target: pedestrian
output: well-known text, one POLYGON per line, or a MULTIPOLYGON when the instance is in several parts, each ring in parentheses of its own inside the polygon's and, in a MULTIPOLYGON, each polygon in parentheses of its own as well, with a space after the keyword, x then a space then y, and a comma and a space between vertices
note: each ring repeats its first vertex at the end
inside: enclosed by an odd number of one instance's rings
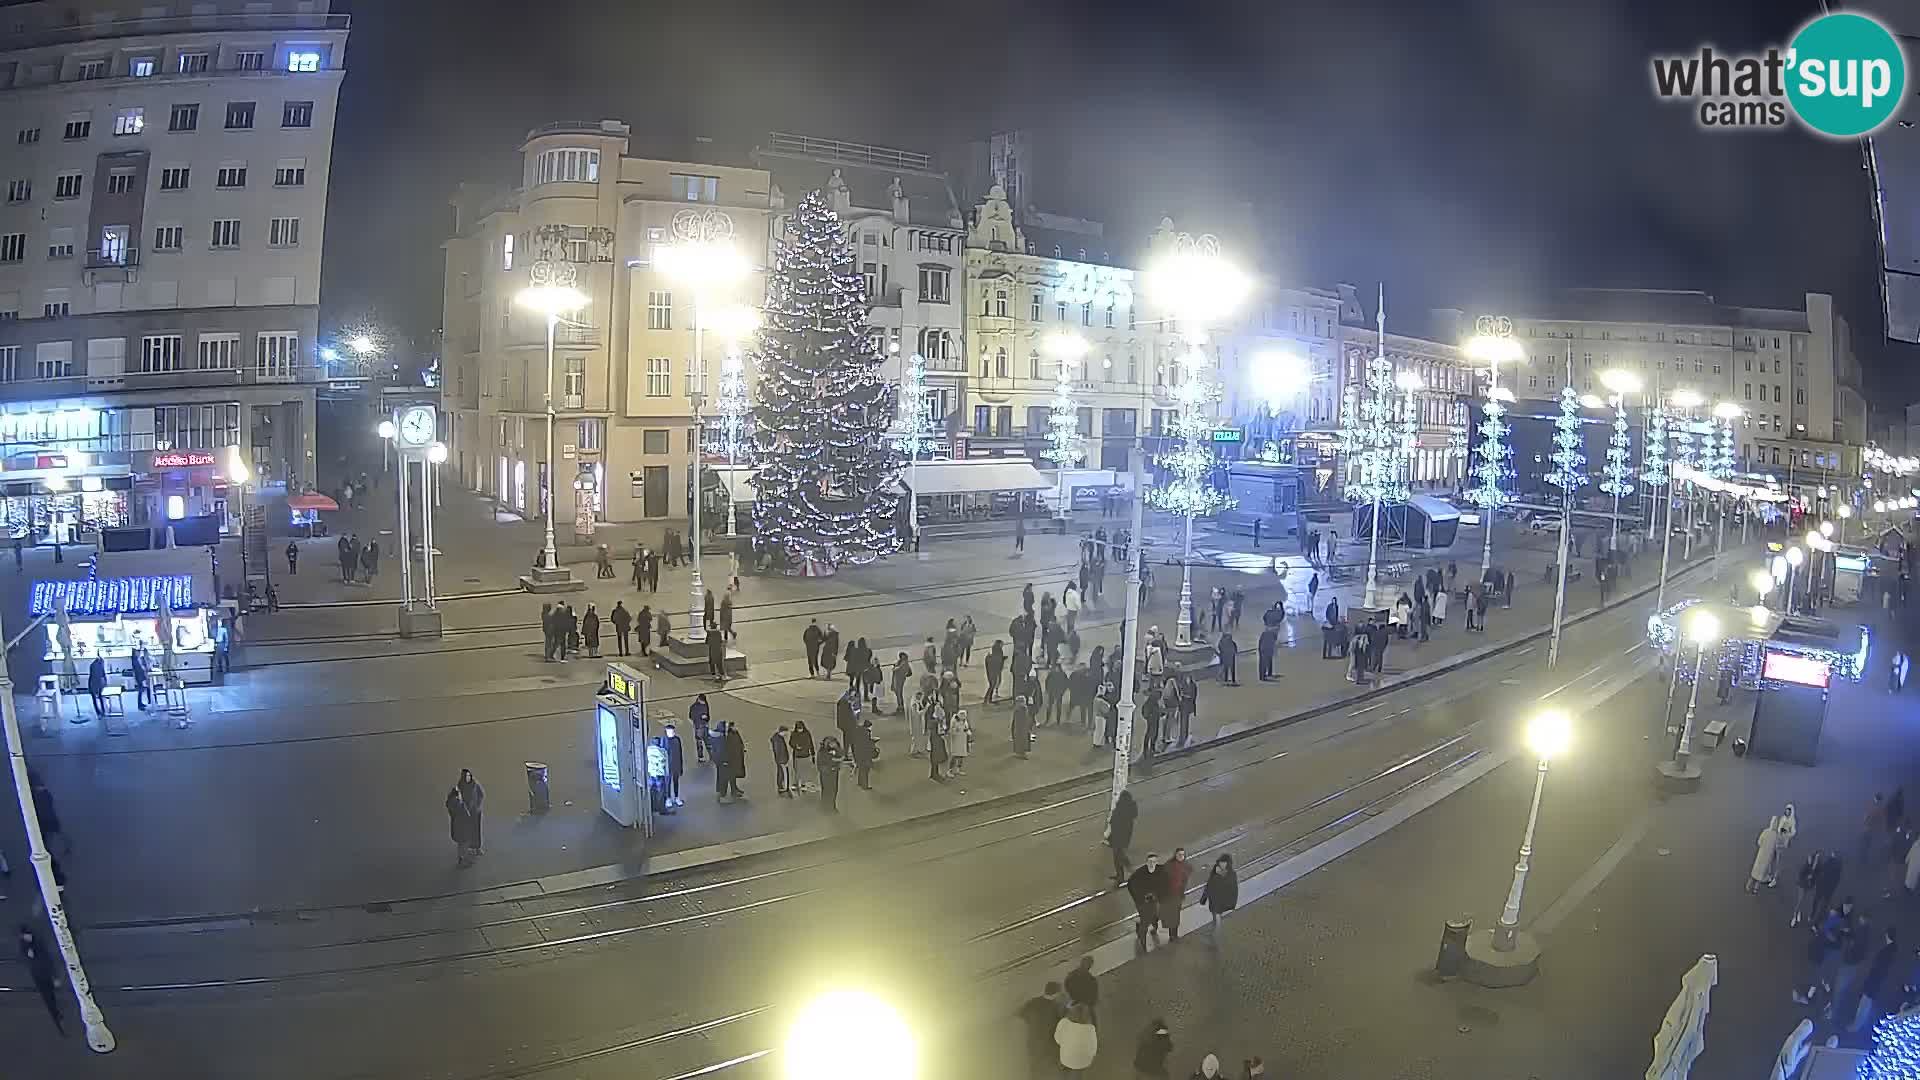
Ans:
POLYGON ((152 666, 151 657, 144 641, 137 641, 131 656, 131 670, 136 686, 137 706, 145 712, 154 702, 154 694, 152 684, 152 666))
POLYGON ((717 630, 719 626, 716 616, 716 599, 713 590, 709 588, 704 591, 702 622, 703 628, 709 631, 717 630))
POLYGON ((636 545, 632 559, 631 581, 636 592, 645 587, 646 573, 646 550, 644 546, 636 545))
MULTIPOLYGON (((1825 853, 1817 850, 1807 856, 1796 876, 1797 887, 1792 914, 1789 923, 1790 928, 1797 927, 1803 920, 1811 919, 1811 914, 1806 912, 1807 902, 1813 895, 1821 866, 1825 853)), ((1909 863, 1913 863, 1913 856, 1909 854, 1909 863)))
POLYGON ((1146 951, 1150 941, 1157 943, 1157 935, 1162 927, 1162 903, 1168 892, 1168 876, 1156 853, 1149 852, 1143 864, 1133 870, 1126 880, 1126 889, 1136 908, 1135 936, 1137 953, 1146 951))
MULTIPOLYGON (((1485 588, 1475 590, 1473 601, 1476 620, 1475 630, 1484 633, 1486 629, 1486 617, 1488 606, 1488 596, 1485 588)), ((1511 580, 1511 572, 1509 572, 1509 580, 1511 580)))
POLYGON ((588 657, 599 658, 600 625, 601 621, 596 605, 589 603, 581 623, 582 636, 588 657))
POLYGON ((1169 1028, 1163 1019, 1156 1018, 1148 1023, 1140 1038, 1135 1051, 1133 1066, 1137 1080, 1168 1080, 1168 1061, 1173 1049, 1169 1028))
POLYGON ((820 671, 819 664, 820 647, 824 634, 815 619, 811 619, 802 634, 803 648, 809 670, 809 677, 817 677, 820 671))
POLYGON ((1044 723, 1055 726, 1060 725, 1062 707, 1067 698, 1070 687, 1069 679, 1057 662, 1051 665, 1044 681, 1044 690, 1046 697, 1046 708, 1044 723))
POLYGON ((649 604, 644 604, 634 618, 633 627, 638 632, 637 641, 640 656, 650 656, 654 624, 653 612, 649 604))
POLYGON ((1850 1030, 1857 1032, 1868 1026, 1880 1013, 1880 1002, 1884 1000, 1885 983, 1898 953, 1898 938, 1896 929, 1890 925, 1884 933, 1882 942, 1869 961, 1865 974, 1861 981, 1859 1001, 1853 1017, 1850 1030))
POLYGON ((1221 666, 1220 682, 1224 685, 1237 686, 1237 645, 1230 630, 1222 630, 1216 646, 1221 666))
POLYGON ((727 677, 725 669, 725 652, 726 648, 725 637, 716 630, 709 632, 705 644, 710 673, 723 687, 727 677))
POLYGON ((657 612, 655 617, 658 633, 658 646, 663 648, 667 645, 671 629, 671 620, 668 610, 664 607, 657 612))
POLYGON ((380 554, 379 542, 375 539, 368 542, 362 554, 361 559, 362 566, 365 571, 367 583, 371 584, 377 576, 379 568, 380 554))
POLYGON ((1016 554, 1023 553, 1026 539, 1026 527, 1024 514, 1015 514, 1015 535, 1014 550, 1016 554))
POLYGON ((705 763, 711 746, 710 731, 711 712, 706 693, 698 693, 688 707, 688 716, 696 748, 696 764, 705 763))
POLYGON ((1067 999, 1061 983, 1048 980, 1041 995, 1031 998, 1021 1006, 1016 1015, 1026 1030, 1030 1080, 1056 1080, 1059 1071, 1057 1047, 1054 1040, 1056 1028, 1067 1011, 1067 999))
MULTIPOLYGON (((1505 574, 1502 591, 1502 607, 1511 609, 1516 590, 1516 573, 1510 569, 1505 574)), ((1484 610, 1480 613, 1484 616, 1484 610)), ((1482 627, 1484 631, 1484 619, 1482 627)))
POLYGON ((1111 811, 1104 838, 1111 852, 1113 868, 1113 882, 1116 887, 1125 884, 1129 871, 1127 850, 1131 843, 1138 812, 1137 805, 1130 791, 1122 790, 1111 811))
POLYGON ((1815 880, 1812 903, 1809 909, 1807 920, 1810 924, 1817 926, 1833 901, 1843 877, 1844 861, 1839 851, 1830 848, 1821 861, 1815 880))
MULTIPOLYGON (((297 576, 297 566, 299 551, 297 542, 290 540, 285 550, 285 555, 288 567, 289 576, 297 576)), ((17 569, 19 569, 18 563, 19 541, 15 539, 15 546, 17 569)))
POLYGON ((1177 847, 1165 867, 1167 878, 1167 892, 1163 902, 1163 914, 1168 928, 1170 941, 1178 941, 1180 934, 1181 912, 1192 867, 1186 858, 1185 847, 1177 847))
POLYGON ((857 784, 863 790, 872 790, 870 776, 878 754, 877 740, 873 734, 870 720, 863 720, 852 731, 849 744, 850 754, 855 767, 857 784))
POLYGON ((1226 591, 1221 587, 1216 585, 1209 592, 1209 609, 1211 613, 1211 627, 1213 632, 1218 633, 1222 628, 1223 619, 1226 600, 1226 591))
POLYGON ((821 741, 818 754, 820 797, 823 808, 830 813, 837 813, 837 799, 839 784, 839 772, 841 760, 841 751, 838 741, 830 734, 821 741))
POLYGON ((942 767, 948 758, 948 750, 945 735, 943 718, 936 708, 927 726, 928 744, 928 756, 930 768, 929 779, 943 784, 946 779, 942 772, 942 767))
POLYGON ((1202 1059, 1199 1069, 1193 1076, 1193 1080, 1226 1080, 1217 1056, 1209 1053, 1202 1059))
POLYGON ((1074 1078, 1083 1077, 1097 1056, 1098 1038, 1091 1011, 1084 1005, 1075 1003, 1055 1027, 1054 1039, 1058 1049, 1058 1059, 1063 1077, 1074 1078))
POLYGON ((665 723, 662 738, 666 759, 665 805, 670 808, 684 805, 680 792, 680 780, 684 773, 684 753, 682 740, 672 722, 665 723))
POLYGON ((848 689, 857 692, 863 681, 867 665, 867 659, 863 653, 865 638, 855 638, 846 648, 845 655, 848 683, 848 689))
POLYGON ((718 629, 722 638, 728 640, 737 640, 737 634, 734 628, 734 615, 733 592, 729 591, 721 598, 718 615, 718 629))
POLYGON ((788 741, 794 764, 795 777, 793 786, 799 793, 808 789, 807 778, 809 770, 813 770, 817 781, 819 763, 816 759, 816 748, 813 736, 803 720, 796 720, 788 741))
POLYGON ((1011 734, 1015 756, 1023 760, 1028 758, 1032 748, 1034 727, 1033 712, 1029 697, 1017 692, 1013 695, 1013 710, 1011 728, 1011 734))
POLYGON ((596 550, 596 579, 611 579, 615 577, 611 562, 610 551, 607 545, 601 543, 596 550))
POLYGON ((97 718, 104 718, 104 692, 107 682, 107 677, 104 659, 96 655, 88 666, 87 686, 97 718))
POLYGON ((608 620, 613 627, 616 637, 617 654, 622 657, 629 655, 629 642, 633 616, 624 607, 623 602, 617 600, 615 606, 609 614, 608 620))
POLYGON ((1434 591, 1432 598, 1432 616, 1431 620, 1435 625, 1444 626, 1446 621, 1448 607, 1450 602, 1449 594, 1445 589, 1434 591))
POLYGON ((1215 860, 1201 894, 1201 903, 1205 905, 1210 915, 1213 932, 1213 943, 1217 949, 1221 941, 1223 916, 1238 906, 1238 880, 1232 857, 1228 854, 1221 854, 1215 860))
POLYGON ((565 662, 572 656, 578 656, 580 649, 580 621, 570 604, 563 602, 561 606, 564 640, 561 658, 565 662))
POLYGON ((450 838, 456 847, 456 865, 462 868, 470 866, 472 862, 470 851, 472 845, 473 829, 472 818, 463 801, 457 784, 450 788, 445 800, 445 806, 449 819, 450 838))
POLYGON ((744 794, 739 785, 739 781, 747 776, 747 765, 743 735, 739 731, 737 723, 725 724, 725 732, 729 794, 735 798, 743 798, 744 794))
POLYGON ((777 796, 792 798, 792 782, 791 751, 788 739, 788 728, 784 725, 780 725, 770 740, 771 756, 775 769, 777 796))
POLYGON ((886 677, 881 662, 874 658, 873 649, 866 646, 864 637, 861 641, 863 656, 865 660, 865 671, 862 681, 864 696, 876 714, 880 713, 881 687, 886 677))
POLYGON ((971 722, 965 709, 954 714, 947 736, 948 750, 950 764, 949 775, 957 776, 965 773, 966 762, 971 753, 974 735, 971 722))
POLYGON ((1758 836, 1757 849, 1746 887, 1748 893, 1755 894, 1763 884, 1770 889, 1776 886, 1781 860, 1797 832, 1794 806, 1789 802, 1782 814, 1773 816, 1758 836))
POLYGON ((1844 1019, 1845 1015, 1841 1003, 1850 1002, 1852 991, 1863 975, 1873 947, 1870 925, 1864 916, 1853 914, 1844 922, 1841 932, 1839 967, 1828 989, 1827 1001, 1822 1013, 1823 1019, 1834 1019, 1837 1014, 1844 1019))
POLYGON ((482 836, 482 823, 485 793, 471 769, 463 769, 456 786, 471 818, 471 855, 475 858, 485 854, 482 836))
POLYGON ((959 665, 965 667, 971 666, 971 658, 978 627, 969 613, 963 617, 959 629, 959 665))
POLYGON ((705 740, 708 760, 712 763, 714 770, 714 783, 717 800, 724 805, 732 791, 727 758, 726 721, 714 721, 707 731, 705 740))
MULTIPOLYGON (((1275 678, 1275 663, 1279 633, 1278 628, 1270 626, 1263 630, 1258 640, 1258 676, 1260 681, 1270 681, 1275 678)), ((1323 654, 1326 649, 1323 642, 1323 654)))
POLYGON ((829 623, 826 628, 826 632, 821 641, 820 652, 820 665, 827 679, 833 679, 833 672, 839 661, 841 636, 834 624, 829 623))
POLYGON ((58 979, 51 951, 41 943, 36 930, 29 923, 22 923, 19 928, 18 951, 22 961, 27 967, 35 987, 59 1035, 65 1036, 64 1020, 58 992, 58 979))
POLYGON ((999 689, 1007 661, 1007 657, 1002 639, 995 639, 986 656, 984 664, 987 685, 985 699, 985 703, 992 704, 998 700, 999 689))

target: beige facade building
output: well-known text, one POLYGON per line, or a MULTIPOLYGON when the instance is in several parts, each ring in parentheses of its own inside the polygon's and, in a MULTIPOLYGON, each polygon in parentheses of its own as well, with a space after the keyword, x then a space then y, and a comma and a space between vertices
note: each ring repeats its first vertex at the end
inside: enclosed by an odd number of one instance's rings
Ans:
POLYGON ((724 309, 762 303, 773 205, 768 171, 628 156, 629 128, 618 121, 552 124, 532 131, 522 146, 523 176, 518 190, 489 196, 460 193, 455 235, 446 242, 444 398, 452 423, 451 456, 464 483, 514 512, 536 518, 548 469, 556 476, 555 530, 564 534, 584 503, 596 521, 625 522, 688 516, 692 455, 698 439, 693 410, 696 394, 705 395, 708 420, 730 342, 719 327, 724 309), (590 301, 558 326, 551 384, 547 381, 546 317, 516 302, 537 269, 566 272, 590 301), (745 267, 738 279, 699 285, 670 271, 665 248, 705 243, 729 243, 745 267), (556 463, 546 459, 546 394, 554 400, 556 463), (713 330, 695 335, 697 310, 713 330))

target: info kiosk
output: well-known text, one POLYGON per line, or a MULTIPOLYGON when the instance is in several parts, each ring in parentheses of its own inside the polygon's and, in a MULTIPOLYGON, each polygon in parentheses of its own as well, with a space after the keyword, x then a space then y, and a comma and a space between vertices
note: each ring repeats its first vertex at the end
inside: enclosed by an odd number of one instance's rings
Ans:
POLYGON ((1868 643, 1865 628, 1840 626, 1823 620, 1790 618, 1765 641, 1760 655, 1759 688, 1748 748, 1755 757, 1814 766, 1834 681, 1860 679, 1863 673, 1868 643))
POLYGON ((645 735, 645 709, 648 691, 648 677, 627 664, 609 663, 604 686, 595 698, 594 721, 601 809, 624 827, 638 827, 646 837, 652 835, 656 780, 666 773, 664 751, 645 735))

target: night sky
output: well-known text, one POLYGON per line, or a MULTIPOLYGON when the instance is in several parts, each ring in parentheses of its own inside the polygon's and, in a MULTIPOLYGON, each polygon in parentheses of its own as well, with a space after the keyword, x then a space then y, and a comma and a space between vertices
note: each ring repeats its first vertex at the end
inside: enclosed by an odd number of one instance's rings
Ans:
POLYGON ((1261 215, 1266 275, 1284 284, 1387 283, 1389 315, 1448 305, 1472 311, 1518 309, 1540 288, 1590 286, 1702 289, 1729 303, 1798 307, 1806 290, 1834 292, 1851 322, 1873 391, 1920 398, 1912 350, 1883 341, 1868 183, 1856 143, 1823 141, 1791 129, 1742 134, 1702 132, 1687 107, 1657 104, 1649 86, 1650 53, 1756 49, 1785 40, 1817 7, 1809 2, 1646 0, 1607 6, 1488 0, 1425 4, 1348 0, 1338 4, 1073 2, 846 0, 832 4, 638 0, 335 0, 356 19, 336 138, 323 299, 329 321, 369 312, 426 342, 439 319, 447 195, 459 180, 506 181, 517 176, 516 146, 528 128, 548 120, 618 118, 633 125, 637 149, 710 137, 716 147, 744 147, 774 129, 924 150, 960 169, 954 150, 999 128, 1029 127, 1050 141, 1035 195, 1045 208, 1104 219, 1123 232, 1249 200, 1261 215))

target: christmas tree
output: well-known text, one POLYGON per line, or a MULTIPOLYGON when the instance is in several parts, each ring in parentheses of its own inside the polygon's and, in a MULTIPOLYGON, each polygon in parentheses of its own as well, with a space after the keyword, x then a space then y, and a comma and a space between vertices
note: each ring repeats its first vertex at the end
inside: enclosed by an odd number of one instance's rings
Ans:
POLYGON ((800 202, 789 219, 768 280, 764 317, 751 353, 757 372, 752 446, 756 463, 754 523, 758 536, 793 567, 825 573, 842 564, 870 562, 892 548, 897 496, 892 489, 900 458, 884 439, 894 419, 894 389, 881 379, 880 360, 871 347, 862 279, 855 270, 854 251, 836 214, 817 190, 800 202))

